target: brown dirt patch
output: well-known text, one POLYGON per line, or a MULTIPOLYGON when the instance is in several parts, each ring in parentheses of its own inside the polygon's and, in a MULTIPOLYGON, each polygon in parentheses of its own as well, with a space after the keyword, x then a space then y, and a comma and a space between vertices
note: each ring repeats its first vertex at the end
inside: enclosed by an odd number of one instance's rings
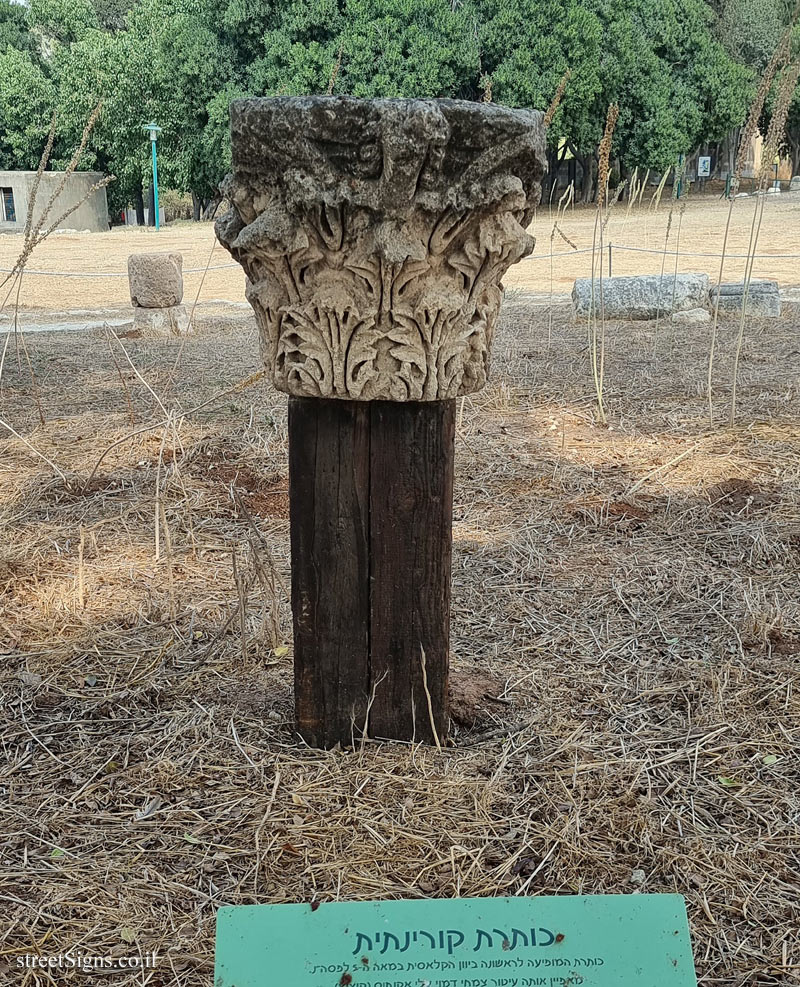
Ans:
POLYGON ((711 505, 731 514, 739 514, 761 509, 774 505, 781 501, 781 492, 771 485, 761 485, 747 478, 739 477, 732 477, 712 485, 706 492, 711 505))
POLYGON ((241 453, 236 450, 212 444, 192 452, 188 471, 211 486, 222 486, 235 489, 245 500, 245 505, 250 512, 258 516, 289 519, 288 479, 242 461, 241 453))

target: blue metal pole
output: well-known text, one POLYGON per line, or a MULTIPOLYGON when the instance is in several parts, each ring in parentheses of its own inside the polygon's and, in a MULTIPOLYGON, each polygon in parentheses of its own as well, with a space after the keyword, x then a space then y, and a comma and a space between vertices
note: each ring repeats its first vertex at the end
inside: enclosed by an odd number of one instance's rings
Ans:
POLYGON ((151 140, 152 152, 152 165, 153 175, 154 197, 155 227, 156 231, 160 229, 159 216, 158 178, 157 168, 156 139, 151 140))

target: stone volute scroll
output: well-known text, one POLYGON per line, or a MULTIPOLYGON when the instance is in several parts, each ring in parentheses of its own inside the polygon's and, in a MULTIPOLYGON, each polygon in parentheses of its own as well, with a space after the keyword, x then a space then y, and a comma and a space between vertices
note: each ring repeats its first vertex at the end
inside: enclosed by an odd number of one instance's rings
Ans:
POLYGON ((447 735, 450 588, 455 398, 478 391, 486 384, 505 271, 534 249, 527 230, 540 197, 545 161, 545 134, 541 113, 457 100, 371 100, 321 96, 237 100, 231 106, 232 170, 223 187, 230 209, 217 223, 218 238, 245 270, 247 296, 255 312, 265 367, 275 386, 289 395, 289 481, 296 724, 300 733, 314 747, 350 744, 365 736, 440 744, 447 735))
POLYGON ((296 396, 358 400, 441 400, 475 392, 485 385, 505 270, 533 250, 533 239, 525 232, 539 199, 544 157, 544 135, 540 113, 456 100, 361 100, 343 97, 287 97, 240 100, 232 105, 233 172, 224 191, 233 207, 217 225, 220 240, 242 265, 248 277, 247 296, 256 312, 266 364, 276 388, 296 396))

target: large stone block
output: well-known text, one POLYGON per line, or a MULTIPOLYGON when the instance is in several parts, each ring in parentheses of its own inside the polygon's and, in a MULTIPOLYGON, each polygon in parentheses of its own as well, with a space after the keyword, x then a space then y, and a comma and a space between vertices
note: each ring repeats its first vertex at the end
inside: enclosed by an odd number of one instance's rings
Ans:
POLYGON ((191 328, 189 315, 183 305, 170 306, 172 307, 152 308, 134 307, 133 329, 140 331, 143 336, 158 337, 184 335, 188 334, 191 328))
POLYGON ((790 192, 800 191, 800 175, 796 175, 791 178, 789 189, 790 192))
MULTIPOLYGON (((693 274, 621 276, 602 279, 602 310, 608 319, 647 320, 670 315, 677 312, 706 307, 708 303, 709 278, 706 274, 693 274)), ((599 278, 594 278, 594 287, 590 278, 580 278, 575 281, 572 294, 573 310, 576 317, 588 317, 592 308, 592 292, 596 314, 601 312, 601 283, 599 278)))
POLYGON ((234 169, 224 188, 232 209, 216 223, 219 240, 243 266, 248 277, 247 296, 257 315, 264 358, 276 388, 292 395, 357 400, 429 401, 475 392, 486 383, 505 270, 533 250, 534 239, 526 232, 540 198, 545 162, 545 133, 540 112, 451 99, 375 99, 313 96, 237 100, 230 106, 234 169))
POLYGON ((128 255, 128 268, 131 302, 136 307, 151 309, 166 308, 179 305, 183 299, 182 254, 175 252, 155 252, 128 255))
MULTIPOLYGON (((781 297, 777 281, 769 280, 750 280, 747 298, 747 314, 751 316, 772 318, 781 316, 781 297)), ((724 283, 711 289, 710 302, 712 309, 716 306, 717 294, 719 292, 719 313, 741 313, 744 300, 744 282, 734 282, 724 283)))

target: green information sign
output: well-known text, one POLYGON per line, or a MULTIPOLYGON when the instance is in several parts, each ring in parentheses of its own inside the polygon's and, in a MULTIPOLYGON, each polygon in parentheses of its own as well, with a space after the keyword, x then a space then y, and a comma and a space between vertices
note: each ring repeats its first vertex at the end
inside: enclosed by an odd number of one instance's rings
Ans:
POLYGON ((418 900, 225 907, 218 911, 215 987, 513 987, 696 987, 684 900, 680 895, 630 895, 418 900))

